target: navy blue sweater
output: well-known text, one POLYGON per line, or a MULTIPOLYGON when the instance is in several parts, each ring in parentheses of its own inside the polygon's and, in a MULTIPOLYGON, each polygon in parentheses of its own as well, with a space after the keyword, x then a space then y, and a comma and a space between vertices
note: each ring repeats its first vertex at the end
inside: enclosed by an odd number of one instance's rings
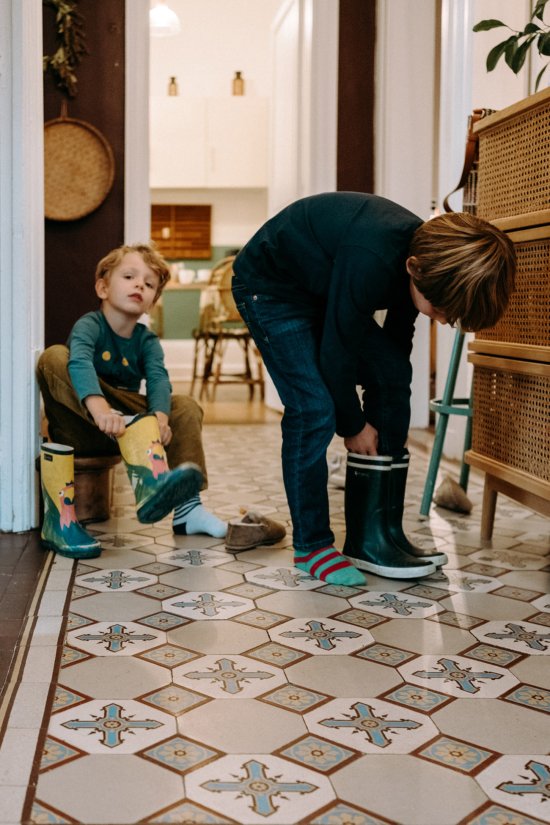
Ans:
POLYGON ((381 309, 388 310, 384 329, 410 354, 417 311, 411 299, 406 262, 412 237, 422 220, 404 208, 380 196, 348 192, 334 192, 303 198, 291 204, 265 223, 243 248, 234 263, 234 270, 250 291, 277 297, 283 301, 308 306, 308 315, 314 307, 323 319, 323 331, 320 346, 320 369, 335 403, 338 434, 353 436, 364 427, 364 417, 356 391, 358 363, 366 330, 365 320, 381 309))

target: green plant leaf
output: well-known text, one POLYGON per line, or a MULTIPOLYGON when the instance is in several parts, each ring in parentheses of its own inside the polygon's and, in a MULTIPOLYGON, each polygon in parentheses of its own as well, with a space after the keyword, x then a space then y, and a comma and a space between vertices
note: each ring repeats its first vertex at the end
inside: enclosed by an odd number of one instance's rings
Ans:
POLYGON ((486 68, 488 72, 493 71, 505 51, 508 41, 503 41, 495 46, 491 49, 487 56, 486 63, 486 68))
POLYGON ((550 64, 547 63, 541 70, 537 76, 535 86, 535 93, 538 89, 538 87, 544 73, 550 64))
POLYGON ((523 42, 517 49, 511 60, 510 66, 513 72, 516 74, 518 73, 524 64, 525 60, 533 38, 529 38, 523 42))
POLYGON ((524 35, 540 31, 540 26, 534 23, 530 22, 525 27, 523 31, 524 35))
POLYGON ((548 0, 538 0, 534 9, 532 16, 532 18, 537 18, 543 21, 543 17, 546 4, 547 4, 548 0))
POLYGON ((539 53, 549 57, 550 53, 550 32, 547 32, 539 36, 538 41, 538 49, 539 53))
POLYGON ((513 66, 514 59, 518 49, 518 42, 517 38, 510 38, 505 48, 504 55, 506 64, 514 71, 513 66))
POLYGON ((502 27, 507 25, 499 20, 495 19, 486 19, 488 20, 483 20, 476 24, 473 28, 473 32, 483 31, 487 31, 497 27, 502 27))

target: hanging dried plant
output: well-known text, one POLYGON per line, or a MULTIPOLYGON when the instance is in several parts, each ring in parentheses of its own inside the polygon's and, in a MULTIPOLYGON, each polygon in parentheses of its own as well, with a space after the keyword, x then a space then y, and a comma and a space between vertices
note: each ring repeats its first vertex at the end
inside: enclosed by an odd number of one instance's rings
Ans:
POLYGON ((77 9, 77 0, 43 0, 43 4, 54 8, 56 12, 57 46, 55 54, 43 56, 43 67, 44 71, 50 70, 55 78, 56 85, 64 91, 71 98, 77 95, 77 79, 75 70, 84 55, 88 53, 85 43, 85 37, 83 29, 84 19, 77 9))

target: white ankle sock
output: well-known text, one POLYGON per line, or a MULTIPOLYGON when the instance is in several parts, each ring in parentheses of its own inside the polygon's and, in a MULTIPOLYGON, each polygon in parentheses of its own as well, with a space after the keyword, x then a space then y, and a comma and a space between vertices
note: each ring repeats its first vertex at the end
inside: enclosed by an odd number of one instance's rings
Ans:
POLYGON ((224 538, 227 531, 227 523, 205 509, 201 502, 200 496, 196 495, 175 508, 173 518, 173 530, 175 534, 186 535, 205 534, 217 538, 224 538))

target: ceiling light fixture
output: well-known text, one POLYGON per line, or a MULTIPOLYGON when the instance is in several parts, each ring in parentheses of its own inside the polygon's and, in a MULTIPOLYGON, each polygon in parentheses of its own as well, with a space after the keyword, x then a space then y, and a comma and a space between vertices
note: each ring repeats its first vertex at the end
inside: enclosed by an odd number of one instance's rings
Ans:
POLYGON ((150 33, 152 36, 161 37, 173 36, 179 33, 181 29, 180 21, 176 13, 165 4, 164 0, 156 0, 155 5, 149 10, 150 33))

